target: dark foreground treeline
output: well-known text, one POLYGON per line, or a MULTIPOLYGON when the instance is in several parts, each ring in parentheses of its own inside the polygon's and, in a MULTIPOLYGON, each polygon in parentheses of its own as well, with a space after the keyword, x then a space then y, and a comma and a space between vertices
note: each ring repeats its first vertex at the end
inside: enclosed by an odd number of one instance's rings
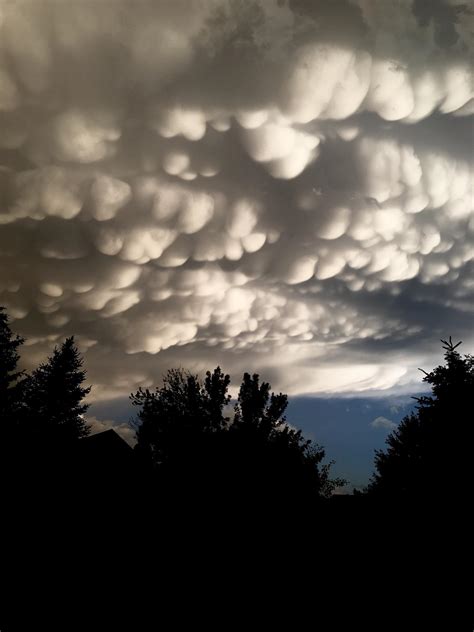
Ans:
POLYGON ((202 502, 224 504, 293 505, 297 509, 332 495, 333 491, 346 482, 329 476, 331 463, 323 463, 325 453, 323 448, 307 440, 286 422, 287 395, 271 393, 270 384, 260 381, 258 374, 244 374, 237 401, 231 410, 230 379, 218 366, 202 380, 182 369, 172 369, 164 376, 163 385, 153 391, 140 389, 130 397, 138 412, 134 425, 136 429, 136 444, 133 450, 111 432, 105 433, 103 438, 92 437, 84 416, 89 406, 83 401, 92 388, 83 386, 86 378, 82 359, 72 337, 65 340, 44 363, 27 375, 18 370, 19 352, 23 340, 11 331, 5 311, 0 310, 0 435, 2 460, 12 481, 23 481, 28 485, 48 477, 45 492, 69 481, 92 497, 105 481, 119 492, 138 494, 145 486, 156 504, 178 500, 183 503, 202 502), (93 485, 84 485, 87 479, 93 479, 93 485))
MULTIPOLYGON (((218 366, 202 380, 183 369, 172 369, 165 375, 161 386, 152 391, 141 388, 130 397, 138 412, 134 422, 136 441, 133 453, 109 433, 101 440, 92 440, 84 415, 89 407, 83 401, 92 388, 84 386, 86 378, 82 359, 72 337, 56 348, 50 358, 29 374, 18 370, 19 352, 24 340, 10 330, 6 311, 0 307, 0 451, 3 467, 16 472, 11 483, 27 476, 27 482, 51 474, 50 487, 74 475, 79 478, 106 472, 108 465, 121 480, 119 485, 109 478, 109 484, 119 489, 136 475, 160 492, 156 498, 208 499, 222 504, 225 500, 291 505, 303 509, 330 497, 346 481, 330 477, 331 462, 324 464, 325 450, 306 439, 286 421, 287 395, 273 393, 269 384, 260 380, 258 374, 244 374, 236 403, 232 408, 229 392, 230 379, 218 366)), ((418 398, 416 407, 387 438, 387 448, 375 454, 375 472, 366 491, 356 498, 367 496, 379 500, 411 500, 422 502, 431 498, 448 499, 463 482, 453 474, 460 471, 463 439, 468 439, 471 425, 466 421, 472 414, 472 394, 474 390, 474 359, 469 355, 462 357, 450 339, 444 342, 445 364, 424 375, 424 381, 431 385, 431 395, 418 398)))
MULTIPOLYGON (((372 568, 372 586, 389 543, 390 575, 382 574, 386 582, 403 572, 405 586, 439 572, 440 564, 450 562, 462 540, 449 540, 449 555, 443 539, 460 523, 462 512, 472 495, 472 396, 474 384, 474 361, 470 355, 462 357, 451 340, 444 342, 445 364, 424 375, 424 381, 431 385, 432 395, 418 398, 416 409, 388 437, 386 450, 375 453, 375 472, 366 492, 353 495, 332 495, 345 481, 332 478, 323 448, 308 441, 286 422, 287 395, 271 393, 270 386, 256 375, 245 374, 233 409, 228 395, 229 377, 218 367, 203 380, 183 370, 170 370, 154 391, 140 389, 130 397, 137 408, 136 443, 134 450, 112 431, 91 436, 85 420, 87 387, 81 357, 72 337, 55 349, 51 357, 28 375, 17 369, 22 339, 11 332, 5 310, 0 309, 0 471, 2 488, 1 507, 4 520, 2 559, 11 586, 23 586, 30 572, 40 584, 42 567, 71 580, 71 568, 81 568, 91 581, 100 568, 110 582, 123 573, 124 559, 132 568, 128 589, 134 590, 148 571, 172 582, 177 568, 190 569, 190 561, 198 557, 200 566, 224 565, 223 578, 233 568, 260 561, 278 575, 283 565, 291 563, 297 578, 303 564, 320 590, 339 583, 342 571, 355 590, 363 568, 372 568), (436 557, 432 557, 431 535, 436 539, 436 557), (447 520, 448 530, 439 526, 447 520)), ((24 629, 19 610, 2 630, 24 629)), ((156 593, 150 602, 168 608, 168 598, 156 593)), ((177 620, 187 612, 183 609, 173 612, 177 620)), ((192 589, 199 592, 199 579, 192 589)), ((247 573, 247 583, 256 580, 247 573)))

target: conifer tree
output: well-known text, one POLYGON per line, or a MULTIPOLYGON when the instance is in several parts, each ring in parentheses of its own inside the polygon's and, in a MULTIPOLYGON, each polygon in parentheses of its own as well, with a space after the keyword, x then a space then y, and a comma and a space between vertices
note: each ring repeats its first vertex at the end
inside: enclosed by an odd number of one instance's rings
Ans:
POLYGON ((24 341, 20 336, 13 334, 10 328, 7 314, 4 307, 0 307, 0 433, 5 434, 11 432, 18 421, 18 411, 21 401, 21 392, 23 371, 18 370, 19 350, 24 341))
POLYGON ((471 468, 465 468, 469 459, 468 446, 472 445, 472 407, 474 388, 474 358, 469 354, 462 357, 457 350, 461 343, 454 344, 450 337, 448 341, 443 341, 445 364, 437 367, 428 373, 424 371, 423 381, 431 385, 431 394, 416 398, 416 411, 405 417, 399 425, 387 438, 387 449, 376 451, 375 462, 376 471, 367 490, 378 495, 406 497, 447 497, 460 488, 468 490, 472 483, 471 468), (467 477, 460 474, 467 471, 467 477))
POLYGON ((89 406, 82 402, 92 388, 83 386, 86 376, 83 366, 83 360, 74 342, 74 337, 66 338, 62 345, 55 348, 48 361, 40 365, 27 380, 25 388, 26 432, 40 437, 44 441, 60 442, 74 440, 87 436, 90 430, 83 417, 89 406))

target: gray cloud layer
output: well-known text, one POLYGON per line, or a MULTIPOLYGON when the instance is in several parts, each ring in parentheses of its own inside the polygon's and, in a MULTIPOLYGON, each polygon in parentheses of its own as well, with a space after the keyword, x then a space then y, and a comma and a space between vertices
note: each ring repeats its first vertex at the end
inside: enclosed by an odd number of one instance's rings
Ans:
POLYGON ((411 384, 421 359, 429 360, 439 334, 472 337, 474 237, 472 155, 473 86, 472 82, 473 16, 461 2, 357 1, 307 2, 165 1, 67 2, 1 0, 0 5, 0 302, 8 307, 16 328, 29 337, 27 362, 34 363, 63 335, 77 333, 98 398, 154 382, 166 367, 179 364, 199 370, 218 361, 232 373, 256 368, 289 392, 359 392, 411 384))

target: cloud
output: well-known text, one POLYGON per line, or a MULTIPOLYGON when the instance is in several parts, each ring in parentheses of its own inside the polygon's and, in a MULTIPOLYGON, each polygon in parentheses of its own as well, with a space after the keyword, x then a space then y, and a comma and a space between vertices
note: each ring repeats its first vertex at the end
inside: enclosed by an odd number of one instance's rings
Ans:
POLYGON ((390 420, 382 416, 380 416, 376 418, 369 424, 376 429, 393 430, 398 427, 398 424, 397 424, 390 420))
POLYGON ((275 387, 294 393, 371 392, 390 388, 409 389, 418 381, 417 365, 434 361, 433 343, 448 332, 472 343, 474 230, 471 132, 473 96, 470 65, 472 21, 461 5, 439 1, 429 13, 419 3, 353 0, 334 2, 163 2, 67 3, 13 1, 0 7, 0 303, 7 306, 15 328, 30 339, 24 362, 31 366, 63 336, 74 332, 82 343, 96 400, 157 382, 166 368, 183 364, 198 372, 220 362, 238 380, 243 370, 259 370, 275 387))

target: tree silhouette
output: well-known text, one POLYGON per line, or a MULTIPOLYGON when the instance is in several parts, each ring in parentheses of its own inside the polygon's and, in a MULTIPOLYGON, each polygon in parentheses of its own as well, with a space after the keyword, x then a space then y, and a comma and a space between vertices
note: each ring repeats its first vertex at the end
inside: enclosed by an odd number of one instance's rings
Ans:
POLYGON ((88 408, 88 404, 84 404, 83 400, 92 388, 82 386, 86 376, 83 366, 83 360, 74 342, 74 337, 66 339, 60 347, 56 347, 47 362, 41 364, 27 379, 25 384, 23 428, 26 436, 40 438, 42 442, 58 443, 79 439, 88 435, 90 431, 83 417, 88 408))
POLYGON ((266 382, 260 383, 259 375, 245 373, 234 410, 235 416, 230 431, 238 437, 241 451, 246 455, 247 476, 252 486, 263 485, 266 489, 265 493, 273 493, 281 498, 293 496, 296 500, 302 496, 330 496, 335 488, 346 483, 341 479, 330 479, 329 473, 332 462, 321 465, 326 453, 322 447, 304 438, 301 431, 293 428, 286 421, 285 413, 288 403, 288 398, 286 394, 270 392, 270 384, 266 382))
POLYGON ((21 401, 21 394, 23 371, 18 370, 17 366, 19 359, 18 349, 23 344, 24 340, 19 336, 13 334, 10 328, 7 314, 4 307, 0 307, 0 432, 4 437, 10 435, 18 420, 18 411, 21 401))
POLYGON ((287 395, 270 393, 270 385, 265 382, 260 383, 258 375, 244 374, 232 421, 223 415, 230 400, 228 389, 230 379, 218 366, 213 373, 207 372, 205 382, 201 383, 197 376, 181 369, 172 369, 165 375, 162 387, 152 391, 141 389, 131 396, 132 403, 140 408, 137 421, 137 450, 171 486, 181 485, 196 492, 218 494, 233 498, 237 495, 251 500, 256 498, 288 500, 291 495, 297 501, 303 495, 329 495, 335 487, 344 481, 329 479, 330 464, 319 467, 324 457, 324 449, 304 439, 301 433, 287 425, 284 415, 287 405, 287 395))
POLYGON ((270 393, 270 384, 266 382, 259 383, 259 374, 253 374, 245 373, 240 388, 237 402, 234 409, 235 413, 234 423, 242 426, 254 429, 268 436, 274 431, 285 425, 286 420, 284 413, 288 404, 288 400, 287 395, 281 393, 277 395, 270 393))
POLYGON ((189 452, 197 450, 197 442, 202 440, 203 436, 218 432, 224 428, 229 419, 224 416, 223 412, 230 399, 227 392, 230 379, 218 366, 212 373, 208 371, 204 383, 196 376, 182 369, 170 369, 163 379, 163 386, 152 392, 148 389, 140 389, 130 396, 133 405, 140 407, 137 423, 137 451, 146 456, 154 466, 165 466, 189 456, 189 452))
POLYGON ((404 418, 396 430, 389 435, 386 441, 388 449, 376 451, 375 462, 376 471, 369 485, 368 491, 378 495, 409 497, 448 497, 457 487, 467 484, 459 474, 463 466, 461 453, 462 441, 471 445, 472 435, 472 424, 466 423, 468 414, 472 414, 472 402, 474 390, 474 358, 470 355, 461 356, 456 348, 462 343, 454 344, 450 337, 448 341, 442 340, 446 365, 440 365, 424 376, 423 381, 431 385, 431 395, 417 398, 416 411, 404 418))

